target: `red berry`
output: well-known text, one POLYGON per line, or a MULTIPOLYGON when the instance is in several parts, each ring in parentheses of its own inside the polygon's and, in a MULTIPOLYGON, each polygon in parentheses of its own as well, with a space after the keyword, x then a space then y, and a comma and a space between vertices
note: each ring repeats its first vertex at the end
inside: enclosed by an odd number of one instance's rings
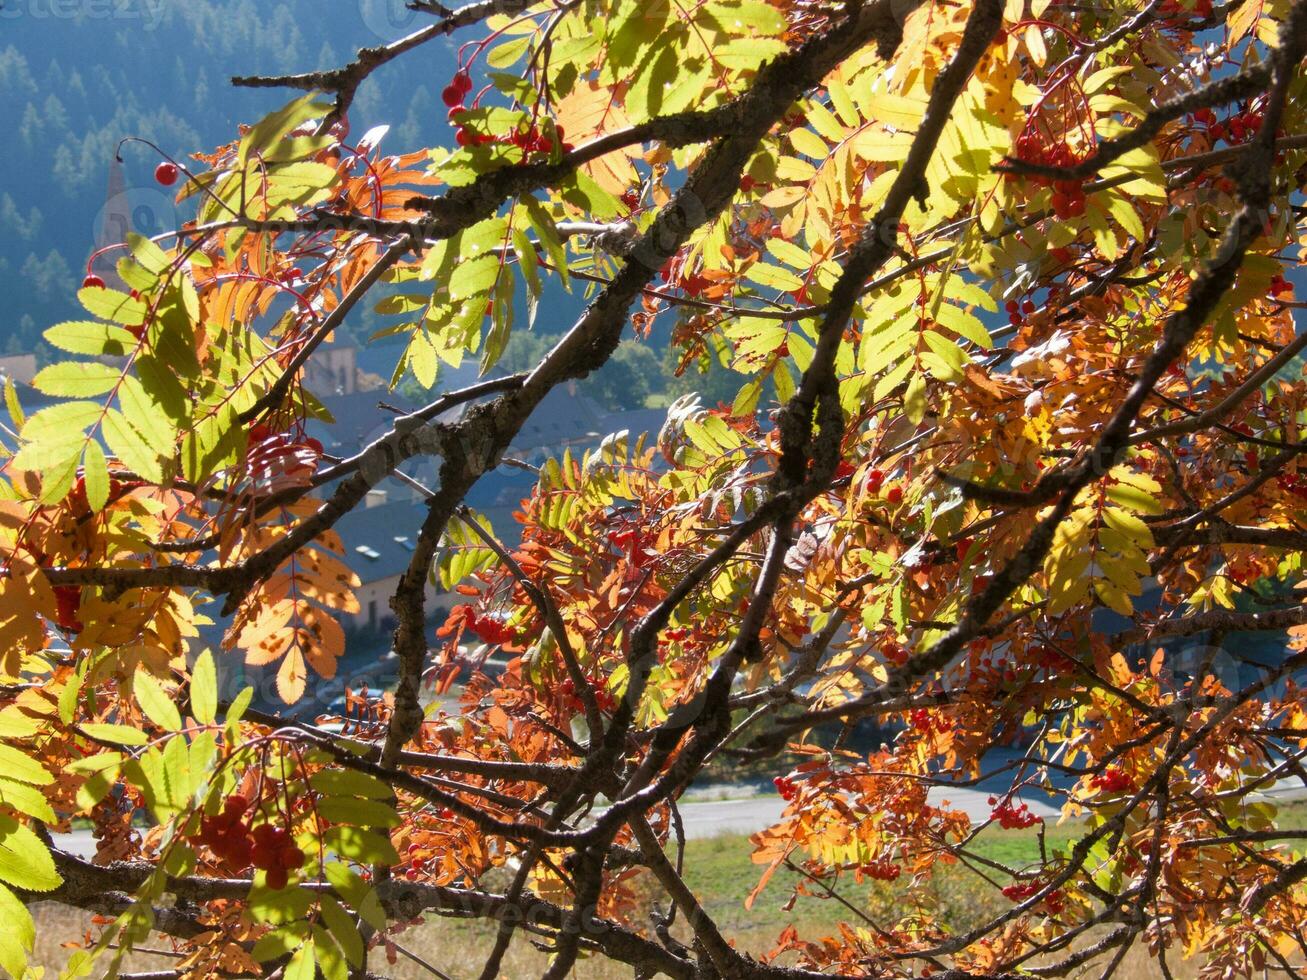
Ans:
POLYGON ((442 100, 449 107, 460 106, 463 100, 463 92, 457 84, 452 83, 443 89, 441 94, 442 100))
POLYGON ((83 280, 81 288, 105 288, 105 281, 97 275, 93 274, 88 274, 83 280))
POLYGON ((902 502, 903 498, 903 491, 901 487, 896 485, 889 488, 886 492, 885 496, 888 502, 896 505, 902 502))
POLYGON ((279 890, 283 889, 287 886, 289 879, 289 875, 286 869, 281 867, 274 867, 267 870, 266 877, 266 881, 267 887, 273 890, 279 890))
POLYGON ((278 854, 281 867, 287 870, 293 870, 299 868, 303 863, 305 859, 305 854, 300 848, 292 845, 281 850, 278 854))
POLYGON ((177 180, 179 173, 178 167, 175 164, 165 161, 158 164, 154 173, 155 179, 161 186, 172 186, 177 180))
POLYGON ((225 815, 232 816, 238 818, 244 815, 249 808, 250 802, 243 794, 237 793, 233 793, 225 799, 224 808, 225 815))
POLYGON ((868 492, 873 493, 878 493, 885 479, 885 475, 883 471, 879 469, 872 469, 867 474, 865 480, 865 486, 868 492))

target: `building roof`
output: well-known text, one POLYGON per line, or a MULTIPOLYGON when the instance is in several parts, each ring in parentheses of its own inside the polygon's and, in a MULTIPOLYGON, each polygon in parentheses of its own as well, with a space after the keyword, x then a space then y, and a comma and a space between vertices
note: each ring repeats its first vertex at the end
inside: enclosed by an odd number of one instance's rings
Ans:
POLYGON ((551 390, 528 418, 513 441, 510 452, 529 452, 542 449, 560 450, 564 447, 594 441, 607 432, 602 410, 589 399, 578 393, 573 385, 563 385, 551 390))
POLYGON ((414 411, 416 407, 401 394, 380 389, 322 396, 320 400, 336 421, 330 425, 310 420, 308 427, 309 434, 319 439, 329 453, 339 452, 348 455, 389 431, 393 425, 396 413, 381 407, 382 402, 404 412, 414 411))
POLYGON ((344 561, 365 584, 401 574, 407 569, 414 551, 417 534, 426 513, 426 508, 415 500, 398 502, 358 508, 343 516, 335 525, 344 545, 344 561))
MULTIPOLYGON (((421 501, 407 500, 356 509, 344 516, 334 525, 344 544, 343 560, 365 584, 400 575, 407 569, 413 555, 419 530, 427 511, 421 501)), ((473 507, 488 518, 498 537, 507 547, 515 547, 520 539, 520 526, 513 520, 511 507, 473 507)))

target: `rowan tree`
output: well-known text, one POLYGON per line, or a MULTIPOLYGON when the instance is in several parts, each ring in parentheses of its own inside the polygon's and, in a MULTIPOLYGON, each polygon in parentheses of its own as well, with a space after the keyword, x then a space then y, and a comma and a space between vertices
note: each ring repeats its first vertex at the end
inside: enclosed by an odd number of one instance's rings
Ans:
MULTIPOLYGON (((154 929, 177 942, 176 975, 365 976, 371 949, 428 914, 483 918, 498 925, 475 970, 492 978, 523 933, 552 952, 546 976, 564 977, 584 953, 675 978, 1055 974, 1092 963, 1109 976, 1133 944, 1198 959, 1211 977, 1294 970, 1306 950, 1307 864, 1263 791, 1283 778, 1307 782, 1302 585, 1305 392, 1290 271, 1303 253, 1305 1, 1055 0, 706 0, 697 3, 493 0, 456 8, 414 0, 427 24, 334 70, 235 82, 304 92, 221 147, 158 167, 193 217, 159 240, 128 237, 117 257, 121 289, 90 275, 77 295, 88 316, 45 333, 69 358, 42 370, 35 386, 62 401, 27 416, 8 389, 16 425, 2 485, 0 784, 0 966, 19 975, 33 934, 25 903, 54 900, 100 914, 72 973, 112 968, 154 929), (787 863, 821 894, 870 877, 896 890, 895 919, 874 921, 851 902, 827 937, 786 931, 766 958, 737 951, 683 880, 676 802, 711 763, 732 758, 772 764, 789 809, 754 841, 758 891, 787 863), (352 698, 346 721, 312 723, 219 697, 218 675, 237 660, 273 667, 286 705, 335 671, 346 641, 337 616, 358 610, 334 525, 378 483, 419 457, 437 461, 408 569, 393 596, 398 687, 352 698), (731 404, 678 399, 659 434, 621 434, 544 464, 511 529, 493 527, 464 502, 550 390, 595 371, 629 338, 668 338, 683 368, 714 358, 737 373, 731 404), (322 412, 304 370, 347 316, 372 302, 408 344, 394 375, 438 387, 441 366, 478 358, 486 380, 440 394, 354 457, 332 458, 304 430, 322 412), (445 147, 395 147, 349 128, 350 101, 364 79, 451 37, 459 44, 445 147), (992 825, 1042 833, 1020 792, 1046 791, 1079 836, 1022 867, 981 857, 975 842, 992 825), (562 287, 586 302, 559 342, 521 374, 492 371, 512 332, 528 329, 544 291, 562 287), (978 875, 998 910, 974 929, 949 928, 924 887, 944 870, 978 875), (996 747, 1014 745, 989 821, 974 822, 927 791, 979 780, 996 747), (502 675, 474 674, 455 713, 422 705, 493 648, 510 657, 502 675), (1233 634, 1288 629, 1283 656, 1248 673, 1233 634), (66 853, 56 832, 89 819, 99 844, 93 862, 66 853), (423 587, 434 575, 462 601, 433 628, 423 587), (856 752, 846 734, 867 719, 897 733, 886 747, 856 752), (197 650, 199 625, 228 622, 221 649, 197 650)), ((444 968, 468 975, 463 949, 444 968)))

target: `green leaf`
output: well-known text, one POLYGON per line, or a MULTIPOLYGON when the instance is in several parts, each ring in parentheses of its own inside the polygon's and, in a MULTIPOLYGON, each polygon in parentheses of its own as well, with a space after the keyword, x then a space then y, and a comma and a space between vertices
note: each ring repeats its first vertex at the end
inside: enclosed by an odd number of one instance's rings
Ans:
POLYGON ((0 739, 21 738, 29 737, 41 729, 41 724, 18 707, 12 706, 0 711, 0 739))
POLYGON ((6 376, 4 380, 4 396, 6 408, 14 425, 20 429, 25 425, 25 416, 18 398, 16 388, 11 377, 6 376))
POLYGON ((56 870, 53 859, 47 847, 32 830, 11 817, 0 815, 0 880, 15 888, 28 891, 45 892, 54 890, 62 884, 63 880, 56 870))
MULTIPOLYGON (((126 376, 119 390, 119 401, 123 411, 150 447, 159 455, 170 456, 175 446, 176 430, 168 421, 174 413, 169 391, 153 384, 147 388, 145 383, 148 379, 126 376)), ((180 398, 185 398, 179 387, 175 393, 180 398)), ((175 384, 175 377, 169 374, 169 381, 175 384)))
POLYGON ((301 888, 293 887, 272 891, 262 884, 252 889, 249 897, 248 912, 255 921, 276 925, 280 925, 304 919, 314 904, 314 898, 309 892, 301 888))
POLYGON ((0 770, 9 778, 36 785, 47 785, 53 782, 53 777, 44 765, 12 746, 0 744, 0 770))
POLYGON ((313 941, 309 940, 298 948, 287 965, 283 974, 284 980, 313 980, 316 972, 316 964, 315 945, 313 941))
POLYGON ((147 237, 137 232, 129 231, 126 236, 126 243, 134 259, 149 272, 157 276, 163 273, 170 265, 170 261, 167 255, 157 244, 147 237))
POLYGON ((202 724, 212 724, 216 720, 217 708, 217 678, 215 662, 210 649, 206 648, 199 655, 192 669, 190 689, 191 715, 202 724))
POLYGON ((122 327, 96 321, 67 321, 55 325, 44 331, 44 339, 53 346, 71 353, 95 356, 125 357, 136 347, 137 339, 132 333, 122 327))
POLYGON ((362 964, 365 950, 361 935, 353 919, 331 895, 323 894, 320 898, 320 909, 322 917, 330 933, 343 952, 350 965, 358 966, 362 964))
POLYGON ((309 781, 312 788, 322 796, 353 796, 385 800, 390 799, 394 793, 388 785, 376 777, 351 769, 323 769, 313 774, 309 781))
POLYGON ((232 700, 226 712, 226 719, 229 724, 236 723, 242 718, 253 698, 253 687, 244 687, 232 700))
POLYGON ((332 796, 320 800, 317 806, 317 812, 323 817, 336 823, 368 827, 396 827, 401 821, 392 807, 384 803, 372 800, 364 800, 341 796, 332 796))
POLYGON ((91 401, 71 401, 61 403, 41 410, 29 417, 22 429, 22 436, 25 442, 39 444, 43 446, 79 446, 85 437, 85 430, 98 419, 104 407, 99 403, 91 401))
POLYGON ((123 756, 116 752, 105 752, 98 755, 74 761, 65 766, 64 772, 87 776, 85 780, 78 788, 75 799, 76 804, 80 809, 89 810, 101 801, 117 782, 121 768, 123 756))
POLYGON ((93 512, 100 512, 107 503, 110 489, 110 481, 104 452, 98 441, 91 439, 86 442, 83 454, 83 478, 88 505, 93 512))
POLYGON ((323 838, 324 845, 329 849, 343 858, 365 864, 393 864, 399 861, 399 857, 389 839, 361 828, 346 826, 335 826, 326 831, 323 838))
POLYGON ((145 303, 139 299, 133 299, 126 293, 106 287, 81 288, 77 294, 79 301, 92 315, 126 326, 137 326, 143 324, 147 310, 145 303))
POLYGON ((941 304, 936 312, 936 317, 939 324, 952 330, 961 337, 974 343, 986 351, 994 345, 989 332, 980 320, 959 307, 949 304, 941 304))
POLYGON ((151 448, 141 434, 122 413, 114 409, 107 409, 104 414, 102 429, 105 440, 109 448, 128 468, 149 482, 162 483, 164 476, 160 455, 151 448))
POLYGON ((250 156, 257 153, 264 155, 288 134, 303 123, 323 116, 330 110, 331 104, 321 98, 320 93, 312 92, 296 99, 265 117, 249 129, 241 141, 238 152, 238 166, 243 169, 250 156))
POLYGON ((919 372, 913 375, 908 382, 904 397, 904 409, 906 417, 915 425, 920 423, 924 417, 927 409, 926 394, 926 380, 924 375, 919 372))
POLYGON ((317 969, 325 980, 349 980, 350 975, 349 963, 330 933, 320 925, 313 925, 313 934, 317 960, 317 969))
POLYGON ((0 929, 0 967, 12 977, 24 977, 27 972, 27 956, 34 949, 35 935, 35 926, 31 915, 24 904, 6 887, 0 885, 0 921, 4 922, 5 928, 0 929))
POLYGON ((310 927, 307 921, 300 919, 278 927, 260 937, 253 948, 252 955, 256 960, 263 962, 289 955, 301 945, 309 935, 310 927))
POLYGON ((57 818, 42 790, 26 784, 13 781, 0 775, 0 803, 28 816, 49 823, 55 822, 57 818))
POLYGON ((448 283, 449 297, 456 301, 487 293, 494 285, 500 273, 500 260, 495 254, 484 254, 458 263, 455 267, 448 283))
POLYGON ((346 864, 339 862, 328 862, 323 869, 324 875, 337 894, 341 895, 366 923, 375 929, 381 930, 387 928, 387 916, 382 908, 373 888, 346 864))
POLYGON ((745 278, 764 287, 790 292, 800 289, 803 285, 803 280, 793 272, 788 269, 765 263, 755 263, 745 273, 745 278))
POLYGON ((172 699, 153 676, 143 669, 138 669, 133 679, 133 690, 137 703, 150 720, 159 727, 169 731, 179 731, 182 727, 182 721, 177 708, 172 699))
POLYGON ((149 739, 148 735, 138 729, 129 726, 113 724, 101 724, 91 723, 79 726, 81 731, 90 737, 100 741, 127 746, 136 746, 148 744, 149 739))
POLYGON ((531 35, 524 35, 492 48, 486 56, 486 61, 489 66, 498 69, 507 68, 521 58, 529 46, 531 39, 531 35))
POLYGON ((77 673, 70 677, 59 696, 58 707, 60 720, 66 724, 72 724, 85 676, 84 670, 87 662, 83 662, 77 673))
POLYGON ((829 154, 829 147, 823 139, 811 130, 804 128, 796 128, 789 133, 791 145, 795 151, 809 157, 819 160, 825 160, 829 154))

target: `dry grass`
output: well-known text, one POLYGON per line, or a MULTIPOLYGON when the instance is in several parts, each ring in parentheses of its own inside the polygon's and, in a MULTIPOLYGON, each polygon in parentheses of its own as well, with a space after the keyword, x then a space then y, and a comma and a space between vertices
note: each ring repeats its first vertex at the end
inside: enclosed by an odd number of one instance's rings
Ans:
MULTIPOLYGON (((781 868, 751 910, 743 902, 758 880, 760 868, 750 862, 747 838, 736 834, 688 842, 685 860, 685 879, 726 935, 741 949, 758 954, 771 948, 780 932, 792 923, 806 939, 832 934, 838 921, 857 920, 854 912, 832 900, 813 897, 800 898, 790 910, 784 907, 800 877, 781 868)), ((494 937, 493 923, 432 917, 395 935, 393 950, 378 948, 371 955, 371 970, 398 980, 429 980, 434 974, 405 953, 432 963, 455 980, 476 976, 494 937)), ((964 929, 1008 906, 1005 898, 969 873, 941 869, 921 897, 951 928, 964 929)), ((61 906, 45 904, 33 908, 39 930, 34 961, 54 975, 73 951, 63 945, 78 942, 91 926, 89 915, 61 906)), ((903 906, 901 882, 892 887, 875 883, 841 886, 841 893, 858 911, 875 922, 888 921, 903 906)), ((981 840, 987 857, 1017 867, 1038 857, 1038 845, 1031 832, 990 829, 981 840)), ((519 932, 504 962, 501 977, 524 978, 542 975, 549 957, 532 946, 529 936, 519 932)), ((1125 980, 1162 980, 1162 973, 1144 948, 1132 947, 1116 976, 1125 980)), ((629 969, 594 956, 579 962, 572 975, 585 980, 607 980, 631 975, 629 969)), ((168 969, 175 965, 174 957, 137 953, 129 957, 127 969, 135 971, 168 969)), ((1194 980, 1199 964, 1182 961, 1176 953, 1170 963, 1175 980, 1194 980)), ((1300 824, 1304 815, 1300 807, 1285 807, 1285 824, 1300 824)), ((1050 828, 1049 846, 1057 846, 1072 831, 1050 828)), ((160 936, 150 945, 168 951, 170 941, 160 936)))

